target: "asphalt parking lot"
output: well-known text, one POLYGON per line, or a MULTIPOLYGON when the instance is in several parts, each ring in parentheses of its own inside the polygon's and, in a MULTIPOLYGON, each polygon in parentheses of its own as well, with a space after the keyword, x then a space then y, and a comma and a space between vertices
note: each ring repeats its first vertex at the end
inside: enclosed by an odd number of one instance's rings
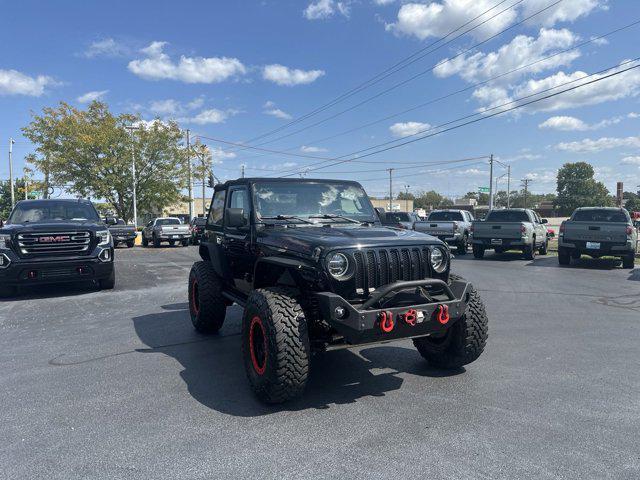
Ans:
POLYGON ((186 308, 186 276, 198 252, 195 247, 117 250, 117 286, 113 292, 99 292, 87 285, 30 290, 20 297, 0 303, 0 417, 0 477, 63 479, 90 478, 409 478, 640 478, 640 268, 624 271, 611 261, 581 261, 579 266, 559 268, 555 257, 539 257, 532 263, 515 254, 491 255, 480 261, 469 255, 454 260, 454 271, 474 282, 485 300, 490 319, 490 335, 485 355, 464 370, 447 374, 429 367, 407 341, 355 350, 335 351, 316 357, 305 397, 280 407, 266 407, 252 397, 244 375, 239 345, 240 309, 232 306, 220 335, 206 338, 193 332, 186 308))

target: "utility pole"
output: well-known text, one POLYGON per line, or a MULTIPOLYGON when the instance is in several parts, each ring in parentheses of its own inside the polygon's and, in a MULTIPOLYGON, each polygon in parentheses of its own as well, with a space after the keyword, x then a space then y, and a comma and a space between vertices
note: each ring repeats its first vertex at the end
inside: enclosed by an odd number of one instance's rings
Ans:
POLYGON ((492 153, 490 156, 489 164, 490 162, 490 175, 489 190, 490 188, 489 195, 489 211, 493 209, 494 198, 493 177, 493 169, 494 157, 492 153))
POLYGON ((389 168, 388 170, 389 174, 389 211, 393 211, 392 200, 392 173, 394 169, 393 168, 389 168))
POLYGON ((242 164, 241 167, 241 178, 245 178, 245 164, 242 164))
POLYGON ((193 218, 194 210, 193 192, 192 171, 192 167, 190 157, 190 131, 188 128, 186 131, 186 137, 188 176, 188 189, 189 211, 189 222, 193 218))
POLYGON ((531 179, 525 179, 527 178, 520 180, 523 182, 524 190, 524 208, 527 208, 527 203, 528 187, 529 183, 533 182, 532 181, 531 179))
POLYGON ((14 184, 13 174, 12 155, 12 150, 14 142, 13 138, 9 138, 9 167, 10 183, 11 203, 12 209, 15 205, 15 201, 14 184))
MULTIPOLYGON (((133 208, 133 219, 134 227, 137 227, 137 197, 136 176, 135 153, 134 130, 140 129, 140 126, 135 126, 131 125, 126 127, 130 132, 131 138, 132 164, 132 192, 133 200, 132 198, 133 208)), ((47 190, 48 188, 48 174, 46 177, 47 190)))
POLYGON ((410 186, 409 185, 405 185, 405 211, 409 212, 408 211, 408 190, 410 186))
POLYGON ((510 188, 511 172, 511 168, 509 164, 507 167, 507 208, 510 208, 510 188))

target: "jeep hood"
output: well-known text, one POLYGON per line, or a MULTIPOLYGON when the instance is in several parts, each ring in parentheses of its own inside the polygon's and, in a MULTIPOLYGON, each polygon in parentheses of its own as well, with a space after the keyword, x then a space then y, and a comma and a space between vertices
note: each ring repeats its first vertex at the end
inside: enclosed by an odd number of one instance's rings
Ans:
POLYGON ((432 236, 411 230, 396 229, 378 226, 371 227, 334 225, 318 227, 269 228, 258 232, 258 242, 269 247, 299 252, 305 254, 310 254, 314 248, 319 247, 327 250, 331 249, 361 248, 399 246, 407 246, 431 244, 443 244, 440 240, 432 236))

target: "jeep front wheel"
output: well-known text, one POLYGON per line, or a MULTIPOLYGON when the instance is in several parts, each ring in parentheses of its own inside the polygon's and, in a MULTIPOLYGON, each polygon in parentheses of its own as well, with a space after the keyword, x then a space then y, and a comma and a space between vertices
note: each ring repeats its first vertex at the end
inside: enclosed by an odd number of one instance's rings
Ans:
POLYGON ((472 288, 467 306, 463 315, 447 332, 444 336, 438 338, 426 337, 417 338, 413 340, 414 344, 418 351, 428 362, 434 366, 447 369, 454 369, 459 368, 476 360, 483 352, 488 335, 488 320, 484 305, 478 293, 472 288))
POLYGON ((305 388, 309 371, 310 349, 306 319, 294 290, 282 286, 255 290, 250 294, 245 308, 242 325, 242 352, 246 373, 253 392, 259 399, 267 403, 281 403, 299 396, 305 388))
POLYGON ((193 326, 199 333, 217 333, 223 325, 226 313, 226 301, 222 294, 222 284, 209 262, 199 261, 192 266, 189 276, 188 294, 190 315, 193 326))

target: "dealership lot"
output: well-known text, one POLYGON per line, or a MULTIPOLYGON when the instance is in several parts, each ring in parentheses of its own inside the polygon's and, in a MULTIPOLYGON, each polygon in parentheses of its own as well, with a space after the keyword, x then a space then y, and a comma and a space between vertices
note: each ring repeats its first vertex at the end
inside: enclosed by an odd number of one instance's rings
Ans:
POLYGON ((469 255, 455 259, 453 271, 471 280, 481 292, 490 317, 490 338, 484 355, 464 371, 447 374, 427 366, 409 341, 327 353, 314 359, 309 387, 303 399, 277 407, 264 406, 252 397, 245 379, 239 345, 240 309, 232 306, 219 336, 203 337, 193 332, 187 313, 186 278, 198 248, 117 249, 117 289, 99 292, 87 286, 58 286, 28 291, 21 297, 0 303, 0 402, 2 409, 0 462, 4 478, 346 478, 376 478, 422 474, 431 478, 638 478, 640 474, 640 359, 640 268, 624 270, 611 260, 583 261, 569 268, 559 268, 556 257, 539 257, 531 263, 515 253, 496 256, 490 253, 480 262, 469 255))

